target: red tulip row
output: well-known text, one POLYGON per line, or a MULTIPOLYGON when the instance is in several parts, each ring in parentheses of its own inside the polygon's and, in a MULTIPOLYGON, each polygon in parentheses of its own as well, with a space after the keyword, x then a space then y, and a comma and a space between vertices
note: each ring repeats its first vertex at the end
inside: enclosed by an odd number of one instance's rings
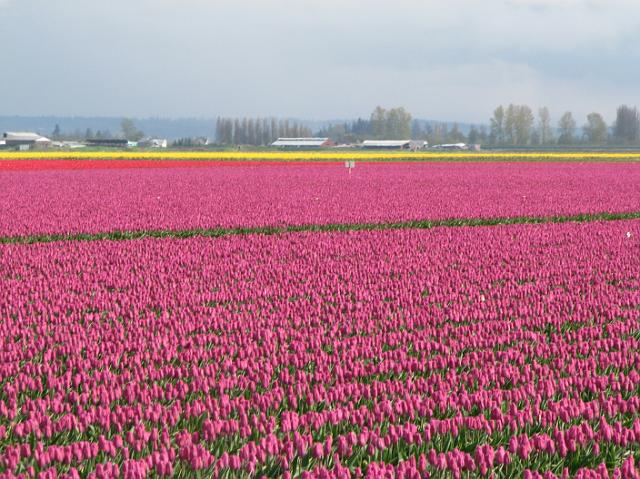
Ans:
MULTIPOLYGON (((130 159, 126 160, 118 159, 35 159, 6 160, 0 159, 0 171, 84 170, 127 169, 180 168, 203 168, 219 166, 268 166, 273 165, 280 166, 293 163, 287 163, 280 161, 259 160, 259 164, 255 161, 229 160, 206 160, 160 159, 130 159)), ((306 161, 303 164, 314 164, 318 162, 306 161)))
POLYGON ((638 212, 640 201, 640 163, 448 163, 360 164, 350 176, 341 164, 320 164, 220 165, 203 168, 168 168, 59 171, 0 171, 0 236, 13 236, 123 231, 178 230, 306 225, 377 223, 472 218, 562 216, 582 214, 638 212))
POLYGON ((0 477, 193 477, 420 478, 429 477, 636 478, 640 453, 640 220, 618 222, 336 233, 300 233, 274 236, 54 243, 0 245, 0 477))

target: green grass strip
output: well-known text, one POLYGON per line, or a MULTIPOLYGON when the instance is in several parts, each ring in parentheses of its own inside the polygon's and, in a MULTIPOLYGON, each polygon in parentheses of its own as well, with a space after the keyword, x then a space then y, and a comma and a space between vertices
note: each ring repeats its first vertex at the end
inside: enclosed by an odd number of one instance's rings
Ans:
POLYGON ((147 238, 181 238, 206 237, 215 238, 236 235, 247 235, 251 234, 270 235, 300 232, 337 232, 360 231, 375 231, 409 229, 428 229, 442 227, 467 227, 530 224, 556 224, 574 222, 610 221, 640 219, 640 212, 628 213, 603 213, 560 216, 534 217, 470 218, 411 221, 388 223, 330 224, 320 225, 296 225, 281 227, 266 226, 262 227, 198 229, 184 230, 114 231, 110 232, 18 236, 0 237, 0 244, 28 244, 67 241, 132 240, 147 238))

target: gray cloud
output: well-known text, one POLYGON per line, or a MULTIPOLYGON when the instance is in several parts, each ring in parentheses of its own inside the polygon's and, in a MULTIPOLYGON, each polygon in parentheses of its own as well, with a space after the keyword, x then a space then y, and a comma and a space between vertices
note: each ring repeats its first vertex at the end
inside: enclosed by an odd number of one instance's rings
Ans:
POLYGON ((597 109, 610 119, 619 102, 640 103, 636 85, 639 73, 640 2, 625 0, 453 0, 447 2, 416 0, 349 0, 125 0, 90 2, 79 0, 0 0, 0 39, 5 67, 0 82, 4 114, 209 116, 222 115, 278 115, 305 118, 331 118, 367 115, 376 104, 406 106, 418 117, 483 122, 498 103, 525 102, 535 107, 548 104, 556 116, 570 108, 578 117, 597 109))

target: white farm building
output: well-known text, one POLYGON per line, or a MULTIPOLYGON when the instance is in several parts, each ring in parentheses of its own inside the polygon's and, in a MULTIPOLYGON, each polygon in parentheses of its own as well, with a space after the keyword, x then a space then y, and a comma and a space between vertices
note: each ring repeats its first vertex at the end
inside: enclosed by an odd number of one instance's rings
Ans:
POLYGON ((361 145, 363 149, 385 149, 398 150, 396 149, 405 150, 414 150, 423 149, 427 143, 423 141, 403 140, 365 140, 361 145))
POLYGON ((433 147, 434 149, 453 150, 467 150, 470 148, 464 143, 454 143, 452 144, 444 144, 434 145, 433 147))
POLYGON ((31 148, 35 147, 39 148, 51 146, 51 140, 36 133, 30 132, 6 132, 2 135, 2 139, 4 142, 4 146, 11 148, 20 147, 31 148))
POLYGON ((329 147, 334 145, 332 141, 328 138, 279 138, 270 145, 274 147, 297 149, 309 149, 329 147))

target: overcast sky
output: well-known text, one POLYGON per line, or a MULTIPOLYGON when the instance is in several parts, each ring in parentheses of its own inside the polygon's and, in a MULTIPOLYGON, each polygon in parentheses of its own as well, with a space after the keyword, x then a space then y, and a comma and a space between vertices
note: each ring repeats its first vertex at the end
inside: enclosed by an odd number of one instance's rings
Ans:
POLYGON ((268 115, 313 119, 330 119, 368 116, 375 105, 407 107, 414 117, 485 123, 496 105, 510 102, 549 107, 555 119, 569 108, 580 121, 590 111, 601 111, 610 122, 619 103, 640 104, 640 0, 143 0, 0 0, 0 114, 39 115, 198 117, 268 115))

